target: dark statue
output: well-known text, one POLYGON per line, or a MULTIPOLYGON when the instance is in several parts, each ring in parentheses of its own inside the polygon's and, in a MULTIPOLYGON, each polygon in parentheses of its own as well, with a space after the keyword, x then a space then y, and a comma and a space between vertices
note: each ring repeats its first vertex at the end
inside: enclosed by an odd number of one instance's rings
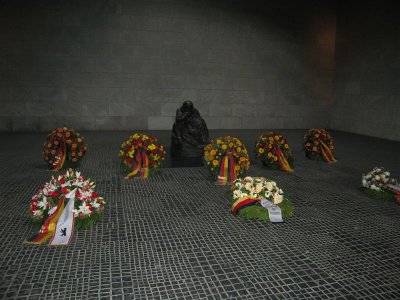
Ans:
POLYGON ((193 103, 190 101, 185 101, 182 105, 176 112, 176 116, 172 131, 171 146, 171 153, 173 157, 182 157, 187 158, 202 157, 204 148, 209 141, 209 133, 205 122, 201 117, 198 110, 193 107, 193 103))

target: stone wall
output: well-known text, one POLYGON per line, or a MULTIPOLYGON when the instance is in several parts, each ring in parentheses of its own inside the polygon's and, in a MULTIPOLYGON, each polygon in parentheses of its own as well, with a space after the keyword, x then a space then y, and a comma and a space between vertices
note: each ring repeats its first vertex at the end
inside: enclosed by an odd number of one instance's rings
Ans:
POLYGON ((336 26, 335 5, 329 1, 264 1, 193 1, 187 0, 153 1, 103 0, 13 1, 1 1, 0 14, 0 130, 19 131, 45 131, 58 126, 69 126, 82 130, 171 129, 175 111, 184 100, 192 100, 211 129, 291 128, 324 127, 329 123, 327 117, 330 107, 333 76, 335 32, 336 26))
POLYGON ((334 100, 332 111, 330 127, 339 130, 400 141, 400 20, 396 1, 382 1, 378 3, 374 1, 342 1, 338 7, 336 54, 336 62, 334 100))

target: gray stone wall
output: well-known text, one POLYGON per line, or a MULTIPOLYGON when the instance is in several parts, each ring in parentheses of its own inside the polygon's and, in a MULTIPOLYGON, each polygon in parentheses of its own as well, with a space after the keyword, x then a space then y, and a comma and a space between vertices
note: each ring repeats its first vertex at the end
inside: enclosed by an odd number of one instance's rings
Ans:
POLYGON ((175 111, 184 100, 192 100, 211 129, 291 128, 326 127, 329 122, 327 117, 332 100, 335 32, 336 26, 335 5, 330 1, 227 1, 217 0, 213 1, 175 0, 166 1, 100 0, 17 1, 0 2, 0 130, 21 131, 46 131, 58 126, 69 126, 82 130, 171 129, 175 111))
POLYGON ((331 120, 331 127, 339 130, 400 141, 400 19, 397 6, 398 1, 365 1, 361 2, 347 1, 342 1, 338 9, 336 55, 336 64, 334 98, 331 120))

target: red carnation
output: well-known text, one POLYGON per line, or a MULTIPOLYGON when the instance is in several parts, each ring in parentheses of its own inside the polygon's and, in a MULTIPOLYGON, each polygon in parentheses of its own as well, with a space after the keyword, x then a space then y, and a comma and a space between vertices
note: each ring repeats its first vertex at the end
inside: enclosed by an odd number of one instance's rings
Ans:
POLYGON ((60 195, 61 194, 57 191, 56 191, 52 193, 51 194, 50 196, 55 199, 59 197, 60 195))
POLYGON ((149 161, 150 165, 154 165, 155 163, 155 161, 151 159, 149 161))
POLYGON ((97 192, 93 192, 92 195, 93 198, 98 198, 98 196, 97 192))
POLYGON ((64 187, 61 189, 63 194, 68 194, 69 192, 69 190, 65 187, 64 187))

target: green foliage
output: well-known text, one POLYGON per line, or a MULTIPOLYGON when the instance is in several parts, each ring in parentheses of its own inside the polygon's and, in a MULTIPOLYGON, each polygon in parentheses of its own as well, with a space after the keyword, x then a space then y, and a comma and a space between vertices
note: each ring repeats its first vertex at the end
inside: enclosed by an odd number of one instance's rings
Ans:
MULTIPOLYGON (((99 221, 103 219, 104 213, 100 213, 98 214, 94 214, 90 216, 90 218, 87 217, 82 219, 78 217, 75 217, 74 230, 75 231, 84 230, 89 228, 94 224, 99 221)), ((40 230, 40 229, 44 222, 42 221, 32 220, 32 224, 35 230, 40 230)))
MULTIPOLYGON (((269 215, 267 209, 261 206, 261 204, 257 204, 249 206, 240 209, 238 215, 239 217, 246 220, 262 220, 269 221, 269 215)), ((292 217, 294 213, 294 209, 292 203, 288 197, 284 196, 284 200, 280 203, 276 204, 281 208, 283 220, 288 219, 292 217)), ((225 193, 232 205, 236 201, 233 198, 233 192, 230 190, 225 193)))
POLYGON ((381 200, 388 201, 394 201, 394 195, 392 192, 384 190, 382 191, 378 191, 367 188, 363 186, 362 186, 358 188, 360 189, 359 190, 368 195, 369 197, 381 200))

